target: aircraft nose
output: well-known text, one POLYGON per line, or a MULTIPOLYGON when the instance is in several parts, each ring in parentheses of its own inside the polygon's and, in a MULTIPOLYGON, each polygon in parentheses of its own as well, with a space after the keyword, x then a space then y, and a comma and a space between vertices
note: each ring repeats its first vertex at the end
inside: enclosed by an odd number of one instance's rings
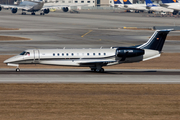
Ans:
POLYGON ((12 57, 8 59, 7 58, 4 62, 5 64, 10 63, 16 62, 19 58, 18 56, 13 56, 15 57, 12 57))
POLYGON ((6 64, 11 62, 10 57, 9 59, 7 59, 3 62, 6 64))

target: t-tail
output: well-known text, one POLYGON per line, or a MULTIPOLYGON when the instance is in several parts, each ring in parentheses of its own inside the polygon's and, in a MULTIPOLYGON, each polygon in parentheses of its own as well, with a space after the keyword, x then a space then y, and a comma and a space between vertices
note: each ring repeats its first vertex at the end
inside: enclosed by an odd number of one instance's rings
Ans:
POLYGON ((124 4, 133 4, 128 0, 123 0, 124 4))
POLYGON ((161 0, 163 4, 164 3, 178 3, 178 1, 176 0, 161 0))
POLYGON ((173 29, 166 29, 162 30, 156 30, 154 33, 147 42, 143 44, 136 47, 136 48, 145 49, 155 50, 161 52, 165 41, 166 39, 167 34, 171 31, 173 31, 173 29))
POLYGON ((154 7, 158 5, 152 4, 154 3, 150 0, 146 0, 146 6, 149 7, 154 7))
POLYGON ((114 0, 114 4, 117 5, 118 4, 122 4, 120 0, 114 0))

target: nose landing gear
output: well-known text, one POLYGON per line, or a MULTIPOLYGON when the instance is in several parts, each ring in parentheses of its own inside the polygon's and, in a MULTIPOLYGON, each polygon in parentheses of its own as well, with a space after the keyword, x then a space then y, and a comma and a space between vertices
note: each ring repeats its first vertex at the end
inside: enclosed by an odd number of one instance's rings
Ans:
POLYGON ((21 70, 18 68, 16 68, 16 72, 19 72, 21 70))

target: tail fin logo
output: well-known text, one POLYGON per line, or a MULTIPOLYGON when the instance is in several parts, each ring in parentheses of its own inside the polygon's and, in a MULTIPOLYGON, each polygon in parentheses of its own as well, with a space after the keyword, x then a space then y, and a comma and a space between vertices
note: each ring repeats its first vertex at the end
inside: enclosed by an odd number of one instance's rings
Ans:
POLYGON ((178 1, 174 0, 173 0, 175 4, 177 2, 178 1))
POLYGON ((127 2, 127 0, 123 0, 123 2, 127 2))
POLYGON ((117 2, 119 0, 114 0, 114 2, 117 2))

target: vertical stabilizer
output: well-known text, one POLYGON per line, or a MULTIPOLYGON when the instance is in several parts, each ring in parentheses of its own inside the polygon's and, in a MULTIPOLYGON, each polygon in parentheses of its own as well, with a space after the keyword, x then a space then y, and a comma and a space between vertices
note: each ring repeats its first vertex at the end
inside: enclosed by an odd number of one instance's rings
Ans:
POLYGON ((114 4, 122 4, 120 0, 114 0, 114 4))
POLYGON ((150 7, 157 6, 156 4, 155 6, 151 0, 146 0, 146 6, 150 7))
POLYGON ((133 4, 128 0, 123 0, 124 4, 133 4))
POLYGON ((137 48, 144 49, 149 49, 153 50, 162 51, 163 46, 167 35, 169 32, 173 30, 174 29, 167 29, 163 30, 156 30, 154 33, 147 42, 141 45, 137 46, 137 48))
POLYGON ((176 0, 161 0, 163 4, 164 3, 178 3, 178 1, 176 0))

